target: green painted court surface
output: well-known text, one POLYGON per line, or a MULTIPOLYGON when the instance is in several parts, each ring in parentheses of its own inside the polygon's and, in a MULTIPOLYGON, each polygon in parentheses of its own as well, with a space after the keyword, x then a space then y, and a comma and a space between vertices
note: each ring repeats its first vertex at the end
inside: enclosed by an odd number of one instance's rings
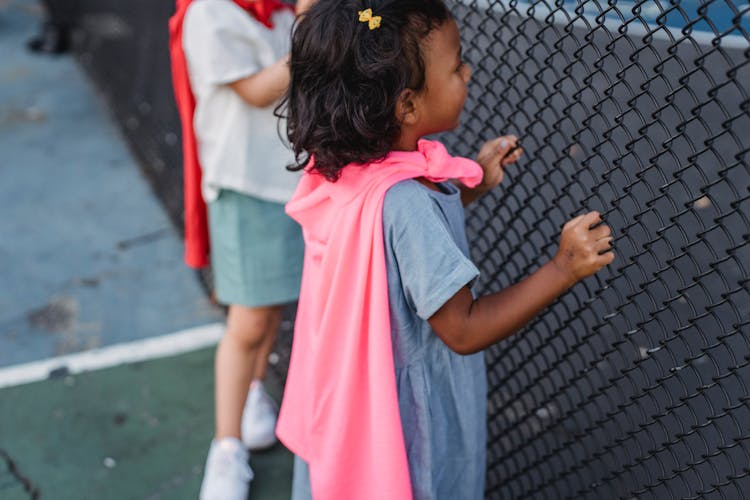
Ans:
MULTIPOLYGON (((0 448, 6 452, 17 469, 14 474, 8 468, 6 461, 0 461, 0 499, 17 500, 33 498, 22 486, 21 478, 25 478, 39 491, 41 499, 197 499, 206 452, 213 430, 213 349, 204 349, 192 353, 39 382, 0 390, 0 448)), ((293 457, 281 444, 269 450, 253 454, 250 461, 256 475, 251 487, 250 500, 289 499, 293 457)), ((269 389, 278 400, 279 388, 272 385, 269 389)))

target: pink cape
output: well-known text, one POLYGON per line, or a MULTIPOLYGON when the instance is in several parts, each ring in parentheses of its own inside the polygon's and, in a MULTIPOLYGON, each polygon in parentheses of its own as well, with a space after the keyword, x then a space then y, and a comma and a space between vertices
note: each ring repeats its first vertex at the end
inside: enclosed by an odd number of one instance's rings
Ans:
POLYGON ((313 497, 324 500, 411 499, 411 485, 398 405, 392 349, 382 221, 382 206, 386 191, 397 182, 410 178, 423 177, 437 182, 456 177, 471 188, 482 180, 482 168, 472 160, 450 156, 440 142, 420 140, 417 152, 391 152, 382 162, 345 167, 339 180, 333 183, 308 168, 286 208, 288 214, 302 225, 306 247, 302 282, 290 366, 276 433, 285 445, 309 464, 313 497))

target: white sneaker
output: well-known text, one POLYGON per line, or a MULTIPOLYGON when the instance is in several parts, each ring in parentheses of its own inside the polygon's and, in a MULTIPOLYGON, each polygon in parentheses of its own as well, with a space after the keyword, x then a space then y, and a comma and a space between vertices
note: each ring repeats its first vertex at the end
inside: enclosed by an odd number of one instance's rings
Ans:
POLYGON ((254 475, 248 463, 249 454, 241 442, 235 438, 225 438, 212 441, 206 462, 204 474, 199 496, 200 500, 247 500, 249 489, 249 484, 254 475))
POLYGON ((262 382, 256 381, 251 385, 244 408, 241 424, 242 441, 249 450, 258 450, 270 447, 275 444, 277 440, 275 430, 278 412, 276 403, 265 391, 262 382))

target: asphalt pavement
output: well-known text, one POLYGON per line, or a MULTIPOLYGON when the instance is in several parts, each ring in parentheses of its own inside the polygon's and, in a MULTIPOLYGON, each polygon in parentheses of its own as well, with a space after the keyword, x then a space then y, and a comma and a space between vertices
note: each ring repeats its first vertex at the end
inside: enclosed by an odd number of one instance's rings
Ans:
MULTIPOLYGON (((209 301, 197 275, 182 264, 182 241, 125 143, 106 105, 72 56, 35 54, 27 50, 26 41, 35 34, 43 18, 42 6, 33 0, 0 0, 0 208, 0 401, 0 499, 9 500, 32 498, 69 499, 174 499, 197 498, 205 456, 213 429, 213 347, 224 320, 224 311, 209 301), (205 334, 197 344, 171 340, 197 334, 205 334)), ((288 498, 292 456, 280 445, 250 459, 256 473, 250 499, 288 498)), ((278 399, 281 390, 278 383, 270 388, 278 399)))

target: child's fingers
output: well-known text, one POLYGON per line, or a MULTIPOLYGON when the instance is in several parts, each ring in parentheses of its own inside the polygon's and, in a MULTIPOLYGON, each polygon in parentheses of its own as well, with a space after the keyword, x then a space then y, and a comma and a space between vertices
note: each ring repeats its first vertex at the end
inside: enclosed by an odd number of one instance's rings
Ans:
POLYGON ((506 165, 514 163, 520 158, 524 151, 523 148, 519 146, 515 146, 515 147, 508 151, 505 155, 501 157, 501 165, 505 166, 506 165))
POLYGON ((603 267, 612 263, 616 257, 615 253, 613 249, 610 249, 600 253, 599 258, 600 265, 599 270, 603 267))
POLYGON ((558 252, 555 258, 561 267, 569 270, 570 274, 578 279, 582 279, 593 274, 614 260, 611 230, 601 219, 600 212, 592 211, 577 216, 566 223, 562 230, 558 252))
POLYGON ((609 237, 603 238, 597 241, 596 246, 597 251, 598 255, 603 255, 604 253, 613 251, 614 244, 613 242, 614 238, 610 236, 609 237))
POLYGON ((603 223, 596 223, 593 228, 589 228, 590 236, 595 240, 600 240, 609 237, 611 234, 611 228, 607 225, 603 223))
POLYGON ((591 226, 597 222, 601 221, 599 212, 595 211, 591 211, 577 216, 571 219, 566 223, 564 224, 563 228, 571 228, 575 226, 587 224, 584 226, 588 229, 591 226))
POLYGON ((490 141, 496 148, 498 152, 501 152, 509 147, 513 146, 517 140, 516 136, 512 134, 507 135, 503 135, 496 138, 490 141))
POLYGON ((500 153, 507 147, 507 139, 501 136, 484 143, 477 156, 477 161, 484 167, 493 166, 499 164, 500 153))
POLYGON ((504 135, 486 142, 482 147, 477 157, 477 161, 485 169, 496 166, 502 168, 507 164, 517 160, 520 155, 512 155, 512 153, 518 145, 518 138, 514 135, 504 135), (509 154, 512 156, 508 159, 509 154))
POLYGON ((497 156, 502 157, 508 154, 511 149, 515 147, 518 141, 517 136, 510 134, 512 135, 506 135, 500 136, 493 140, 489 143, 493 149, 494 154, 497 156))
POLYGON ((517 136, 513 135, 506 135, 498 138, 499 140, 497 147, 497 152, 501 157, 506 156, 513 150, 518 146, 518 140, 517 136))
POLYGON ((507 147, 507 138, 504 136, 498 136, 498 137, 489 141, 489 146, 493 148, 493 150, 497 153, 502 149, 506 147, 507 147))
POLYGON ((583 215, 578 224, 579 224, 588 230, 591 230, 593 226, 602 222, 601 216, 598 211, 592 211, 583 215))
POLYGON ((586 214, 581 214, 571 219, 564 224, 563 229, 566 229, 577 225, 586 214))

